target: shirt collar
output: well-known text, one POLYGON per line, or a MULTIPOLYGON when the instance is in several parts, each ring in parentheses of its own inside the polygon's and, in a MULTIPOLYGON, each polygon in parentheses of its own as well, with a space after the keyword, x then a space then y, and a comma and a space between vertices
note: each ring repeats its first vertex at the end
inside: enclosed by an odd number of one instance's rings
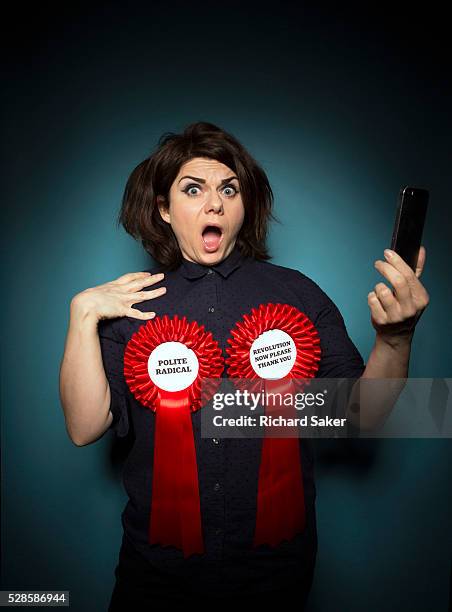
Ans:
POLYGON ((243 263, 244 257, 241 253, 237 245, 234 245, 234 248, 228 256, 217 264, 212 266, 209 266, 190 261, 184 258, 183 257, 181 267, 180 269, 182 274, 185 278, 192 279, 199 278, 208 273, 209 269, 211 269, 217 272, 226 278, 243 263))

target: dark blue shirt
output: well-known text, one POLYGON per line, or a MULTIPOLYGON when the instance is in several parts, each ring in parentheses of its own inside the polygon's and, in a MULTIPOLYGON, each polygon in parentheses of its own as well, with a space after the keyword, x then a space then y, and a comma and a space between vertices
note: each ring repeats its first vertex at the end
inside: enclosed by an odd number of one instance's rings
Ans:
MULTIPOLYGON (((114 418, 111 427, 119 437, 130 435, 134 441, 123 471, 123 483, 130 500, 122 514, 124 537, 149 563, 155 583, 173 582, 199 592, 220 595, 233 592, 256 592, 292 586, 302 577, 313 570, 317 548, 314 471, 312 440, 300 438, 300 448, 306 510, 306 527, 304 532, 274 548, 268 546, 252 547, 256 515, 257 489, 262 439, 216 439, 201 437, 201 410, 192 414, 198 470, 202 523, 205 553, 185 558, 179 549, 148 544, 148 533, 152 491, 153 445, 155 414, 136 400, 126 385, 123 374, 123 358, 125 346, 131 337, 145 321, 127 317, 99 321, 99 333, 105 371, 111 388, 111 409, 114 418)), ((180 268, 165 273, 164 279, 149 289, 165 286, 168 290, 163 296, 136 304, 135 308, 145 311, 155 311, 158 316, 186 316, 189 321, 195 320, 214 336, 226 358, 227 340, 236 323, 253 308, 265 303, 285 303, 296 307, 311 319, 320 335, 321 359, 317 376, 331 378, 359 378, 365 369, 362 357, 349 337, 342 317, 336 306, 316 283, 299 271, 242 256, 237 246, 219 265, 209 267, 183 259, 180 268)), ((157 266, 149 272, 156 273, 162 268, 157 266)))

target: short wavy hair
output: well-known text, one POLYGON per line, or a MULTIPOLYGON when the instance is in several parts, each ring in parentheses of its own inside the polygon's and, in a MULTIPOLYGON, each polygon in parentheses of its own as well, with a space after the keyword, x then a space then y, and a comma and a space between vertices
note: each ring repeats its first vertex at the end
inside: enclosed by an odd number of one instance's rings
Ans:
POLYGON ((175 235, 170 225, 163 220, 159 212, 157 196, 162 196, 169 203, 169 191, 183 164, 194 158, 209 158, 219 161, 235 172, 238 177, 245 211, 243 223, 236 240, 236 244, 242 254, 260 260, 270 260, 267 245, 267 233, 270 219, 276 220, 272 212, 273 202, 273 193, 265 172, 236 138, 216 125, 206 122, 196 122, 187 126, 181 134, 166 132, 159 138, 156 150, 133 170, 127 181, 118 220, 129 234, 141 242, 144 248, 163 268, 168 270, 177 268, 182 261, 182 255, 175 235))

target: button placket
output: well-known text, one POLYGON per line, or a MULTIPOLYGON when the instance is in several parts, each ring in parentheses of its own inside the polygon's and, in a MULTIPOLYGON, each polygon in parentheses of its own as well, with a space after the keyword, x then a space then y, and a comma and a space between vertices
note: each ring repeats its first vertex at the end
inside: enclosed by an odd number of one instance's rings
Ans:
MULTIPOLYGON (((224 499, 226 482, 225 481, 225 449, 219 438, 212 438, 208 441, 211 445, 212 455, 208 470, 208 488, 205 494, 209 501, 208 522, 212 527, 212 532, 214 536, 210 552, 215 559, 222 559, 224 539, 226 532, 224 499)), ((204 306, 209 328, 217 337, 220 331, 219 326, 221 311, 219 304, 219 285, 222 279, 221 274, 216 274, 214 270, 208 269, 204 277, 204 306)))
POLYGON ((208 312, 213 315, 217 309, 216 307, 218 303, 218 289, 217 289, 218 275, 214 275, 214 270, 209 268, 209 269, 206 276, 209 276, 214 280, 210 281, 208 281, 213 283, 213 288, 211 304, 208 308, 208 312))

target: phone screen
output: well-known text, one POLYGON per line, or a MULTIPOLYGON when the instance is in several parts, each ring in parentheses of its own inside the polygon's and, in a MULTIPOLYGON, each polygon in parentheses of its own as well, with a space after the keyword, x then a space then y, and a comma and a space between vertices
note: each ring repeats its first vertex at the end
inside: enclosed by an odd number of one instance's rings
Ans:
POLYGON ((405 187, 400 190, 399 199, 391 245, 391 249, 398 253, 411 268, 415 270, 422 239, 422 237, 429 197, 429 193, 427 190, 413 187, 405 187))

